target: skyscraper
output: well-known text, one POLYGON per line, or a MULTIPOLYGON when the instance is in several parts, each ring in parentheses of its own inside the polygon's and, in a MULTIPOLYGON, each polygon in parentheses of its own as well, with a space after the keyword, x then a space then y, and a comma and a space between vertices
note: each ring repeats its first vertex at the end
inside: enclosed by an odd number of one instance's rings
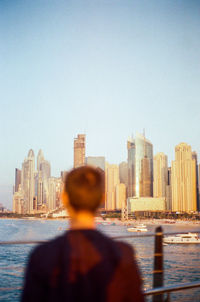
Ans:
POLYGON ((110 164, 106 163, 106 169, 105 176, 106 182, 105 186, 106 190, 106 210, 115 210, 116 208, 116 187, 119 183, 119 166, 114 164, 110 164))
POLYGON ((47 211, 48 209, 52 210, 54 206, 60 205, 60 194, 62 186, 61 178, 51 178, 51 167, 49 161, 45 160, 42 150, 39 151, 37 158, 37 171, 35 171, 35 157, 32 149, 28 152, 28 156, 22 164, 22 171, 16 168, 15 175, 15 190, 18 189, 13 196, 13 211, 19 213, 29 213, 33 214, 37 211, 47 211), (52 196, 49 197, 49 189, 51 189, 52 196), (21 181, 20 178, 20 173, 21 175, 21 181), (55 190, 52 189, 55 188, 55 190))
POLYGON ((128 152, 128 196, 131 197, 135 196, 138 197, 149 197, 153 196, 153 146, 151 142, 147 140, 145 136, 137 133, 135 139, 132 138, 128 140, 127 146, 128 152))
POLYGON ((100 168, 104 171, 105 171, 105 157, 101 156, 96 157, 92 156, 88 156, 90 157, 86 157, 86 164, 92 166, 100 168))
POLYGON ((172 193, 171 178, 171 167, 168 167, 167 180, 166 196, 166 210, 167 210, 171 211, 172 209, 172 193))
POLYGON ((126 187, 124 183, 118 183, 116 186, 116 209, 121 210, 123 208, 125 208, 126 204, 126 187))
POLYGON ((197 152, 193 151, 192 154, 192 159, 196 160, 195 161, 196 173, 196 185, 197 193, 196 191, 197 199, 197 210, 198 210, 200 209, 199 204, 199 181, 198 166, 198 161, 197 152))
POLYGON ((160 152, 161 153, 157 153, 154 157, 153 164, 153 196, 156 197, 166 197, 166 190, 168 183, 168 164, 167 157, 164 153, 160 152))
POLYGON ((38 197, 38 204, 42 204, 47 206, 48 194, 49 194, 48 189, 49 191, 48 180, 51 176, 51 167, 49 161, 48 161, 44 159, 40 162, 40 169, 38 173, 38 183, 39 189, 38 193, 40 194, 38 197), (41 198, 42 196, 42 200, 41 198))
POLYGON ((15 192, 13 196, 13 212, 16 213, 23 214, 25 213, 24 208, 24 202, 23 193, 21 187, 21 183, 18 188, 18 191, 15 192))
POLYGON ((126 188, 126 192, 128 188, 128 163, 126 162, 121 162, 119 165, 119 173, 120 183, 121 183, 125 184, 126 188))
POLYGON ((74 168, 76 168, 81 166, 85 164, 85 134, 78 134, 77 138, 74 139, 74 168))
POLYGON ((22 173, 21 177, 22 181, 22 189, 24 197, 24 201, 25 213, 32 213, 33 211, 33 200, 35 192, 34 174, 35 170, 35 159, 33 150, 32 149, 28 151, 28 156, 24 161, 22 165, 22 173))
POLYGON ((18 192, 19 188, 19 186, 21 183, 21 170, 20 170, 16 168, 15 171, 15 192, 18 192))
POLYGON ((37 156, 37 171, 41 170, 40 169, 40 163, 45 160, 44 159, 43 151, 40 149, 37 156))
POLYGON ((145 154, 144 158, 141 159, 141 163, 140 180, 140 185, 139 196, 142 197, 147 197, 152 196, 152 182, 151 173, 150 160, 145 154))
POLYGON ((132 137, 127 141, 128 159, 128 197, 136 196, 135 195, 135 142, 132 137))
POLYGON ((52 177, 48 179, 48 193, 49 191, 48 200, 48 210, 54 210, 56 207, 56 179, 53 177, 52 177))
POLYGON ((192 159, 192 154, 191 147, 185 143, 181 143, 175 147, 175 159, 172 163, 171 175, 172 189, 172 211, 183 212, 192 212, 197 210, 196 182, 196 166, 195 159, 192 159))

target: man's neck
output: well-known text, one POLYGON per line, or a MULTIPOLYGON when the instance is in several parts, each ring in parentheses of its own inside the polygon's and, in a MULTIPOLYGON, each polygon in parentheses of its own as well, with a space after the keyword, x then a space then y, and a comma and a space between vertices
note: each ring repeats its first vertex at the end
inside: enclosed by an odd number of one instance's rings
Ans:
POLYGON ((92 213, 85 211, 78 211, 80 212, 76 212, 74 216, 73 214, 70 221, 70 228, 73 229, 94 229, 96 228, 95 224, 94 215, 92 213))

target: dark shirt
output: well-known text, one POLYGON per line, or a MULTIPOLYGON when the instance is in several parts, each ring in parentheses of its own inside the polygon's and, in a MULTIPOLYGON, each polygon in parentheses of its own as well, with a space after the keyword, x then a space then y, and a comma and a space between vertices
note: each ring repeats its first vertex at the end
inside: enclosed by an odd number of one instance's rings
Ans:
POLYGON ((134 256, 132 247, 127 244, 117 241, 111 239, 96 230, 71 230, 48 242, 36 247, 30 256, 25 278, 25 282, 21 302, 31 301, 38 302, 52 301, 83 302, 129 302, 134 301, 143 302, 144 298, 141 289, 141 281, 134 256))

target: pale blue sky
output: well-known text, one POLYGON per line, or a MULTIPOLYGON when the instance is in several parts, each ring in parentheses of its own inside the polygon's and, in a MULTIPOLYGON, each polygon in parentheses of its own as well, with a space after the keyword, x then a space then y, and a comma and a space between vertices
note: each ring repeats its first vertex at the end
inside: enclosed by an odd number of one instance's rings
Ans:
POLYGON ((175 145, 183 141, 188 143, 200 154, 200 110, 200 2, 191 0, 153 1, 145 0, 64 0, 18 0, 8 1, 0 0, 0 6, 0 109, 0 130, 1 134, 0 167, 0 203, 11 206, 15 167, 21 168, 21 164, 29 149, 33 148, 36 154, 41 147, 45 156, 51 163, 53 175, 59 176, 60 171, 72 167, 73 157, 73 138, 79 133, 85 132, 87 136, 87 155, 106 156, 107 161, 115 164, 127 159, 126 142, 129 135, 145 130, 147 138, 151 140, 154 146, 154 153, 161 151, 169 155, 169 164, 173 158, 175 145))

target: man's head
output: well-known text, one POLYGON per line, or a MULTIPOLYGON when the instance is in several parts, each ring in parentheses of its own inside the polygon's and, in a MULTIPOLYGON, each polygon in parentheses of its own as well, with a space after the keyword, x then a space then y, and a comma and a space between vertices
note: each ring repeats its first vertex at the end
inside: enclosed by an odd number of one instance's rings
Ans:
POLYGON ((105 186, 104 174, 102 170, 98 169, 88 166, 82 166, 71 171, 66 175, 64 183, 64 194, 67 195, 68 199, 69 206, 74 210, 78 212, 79 211, 87 211, 92 213, 96 213, 95 212, 102 202, 104 197, 104 184, 105 186))

